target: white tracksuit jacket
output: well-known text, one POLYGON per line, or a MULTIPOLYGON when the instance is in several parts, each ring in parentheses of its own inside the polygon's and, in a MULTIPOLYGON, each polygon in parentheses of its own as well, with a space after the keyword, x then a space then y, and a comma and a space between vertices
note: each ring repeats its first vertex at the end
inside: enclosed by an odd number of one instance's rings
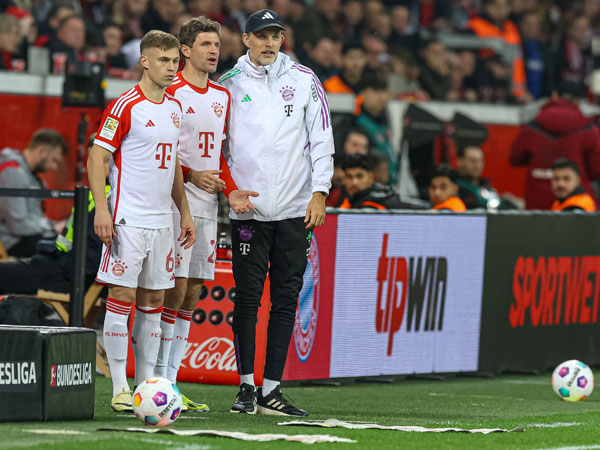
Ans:
POLYGON ((309 68, 293 62, 286 54, 280 53, 274 63, 268 66, 255 66, 246 55, 240 57, 234 68, 224 74, 219 81, 232 93, 225 149, 232 176, 239 188, 257 191, 261 196, 250 199, 257 209, 253 212, 241 214, 230 213, 231 218, 241 220, 255 219, 261 221, 273 221, 300 217, 304 217, 313 192, 329 192, 333 170, 334 145, 328 101, 321 83, 309 68))

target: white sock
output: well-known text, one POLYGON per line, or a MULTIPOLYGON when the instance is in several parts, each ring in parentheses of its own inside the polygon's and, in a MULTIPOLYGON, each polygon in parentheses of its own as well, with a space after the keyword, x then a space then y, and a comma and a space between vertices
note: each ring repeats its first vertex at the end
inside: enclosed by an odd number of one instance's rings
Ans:
POLYGON ((136 306, 136 311, 132 336, 136 343, 137 347, 135 365, 135 385, 137 386, 145 380, 154 376, 154 369, 157 360, 160 343, 161 330, 160 325, 160 320, 162 311, 162 307, 158 308, 136 306))
POLYGON ((103 341, 108 360, 113 386, 113 397, 119 393, 124 389, 130 390, 126 376, 126 367, 129 335, 128 330, 128 320, 132 305, 109 297, 106 303, 106 312, 103 329, 103 341))
POLYGON ((169 308, 164 307, 162 313, 160 325, 161 329, 161 339, 157 362, 155 368, 154 375, 157 377, 167 378, 167 370, 173 338, 175 325, 175 321, 177 316, 177 311, 169 308))
POLYGON ((252 372, 251 374, 243 375, 240 376, 240 385, 243 384, 248 384, 252 386, 255 386, 254 378, 254 374, 252 372))
POLYGON ((262 391, 262 396, 264 397, 268 395, 276 388, 280 385, 280 381, 276 381, 267 379, 265 378, 263 382, 262 391))
POLYGON ((186 350, 193 311, 180 309, 177 314, 174 329, 173 340, 170 353, 167 374, 167 378, 173 383, 175 383, 177 379, 177 374, 186 350))

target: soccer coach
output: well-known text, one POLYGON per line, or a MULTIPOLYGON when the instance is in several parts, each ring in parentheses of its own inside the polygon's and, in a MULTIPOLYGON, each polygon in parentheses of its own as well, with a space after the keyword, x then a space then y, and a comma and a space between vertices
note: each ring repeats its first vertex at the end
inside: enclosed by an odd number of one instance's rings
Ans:
POLYGON ((302 416, 309 415, 281 395, 280 384, 294 323, 299 293, 302 287, 313 228, 322 225, 325 219, 325 200, 332 182, 334 146, 328 102, 322 85, 310 69, 294 62, 286 55, 279 52, 284 39, 278 13, 266 9, 254 13, 248 19, 242 39, 248 50, 230 71, 226 72, 219 81, 231 92, 231 104, 226 147, 231 174, 240 189, 249 189, 261 193, 254 200, 255 210, 241 214, 230 213, 233 251, 233 273, 236 285, 236 295, 233 317, 233 328, 238 370, 241 376, 241 386, 231 412, 302 416), (255 341, 257 316, 267 271, 270 278, 271 309, 268 330, 263 388, 255 389, 254 378, 255 341))

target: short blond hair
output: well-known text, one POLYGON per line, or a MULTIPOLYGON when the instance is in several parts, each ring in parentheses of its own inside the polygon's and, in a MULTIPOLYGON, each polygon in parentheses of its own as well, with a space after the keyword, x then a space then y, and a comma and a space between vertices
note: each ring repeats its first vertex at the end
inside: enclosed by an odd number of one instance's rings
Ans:
POLYGON ((220 36, 221 34, 221 25, 217 22, 209 19, 203 16, 188 19, 181 27, 179 33, 179 40, 181 44, 190 47, 192 47, 195 40, 198 34, 204 32, 213 32, 220 36))
POLYGON ((143 55, 145 49, 154 48, 158 48, 161 50, 169 50, 173 48, 180 49, 180 44, 176 37, 168 33, 158 30, 152 30, 144 35, 140 43, 140 51, 143 55))

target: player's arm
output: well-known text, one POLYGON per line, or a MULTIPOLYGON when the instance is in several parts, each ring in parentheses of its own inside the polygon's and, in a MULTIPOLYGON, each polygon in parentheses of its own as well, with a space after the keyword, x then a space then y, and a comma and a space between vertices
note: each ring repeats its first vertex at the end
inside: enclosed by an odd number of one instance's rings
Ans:
POLYGON ((184 248, 188 248, 192 246, 196 238, 196 232, 190 212, 189 207, 185 193, 183 174, 180 162, 177 155, 176 160, 175 175, 172 190, 172 197, 180 213, 181 219, 180 225, 181 229, 181 233, 178 239, 184 248))
POLYGON ((106 178, 105 165, 108 163, 111 156, 111 152, 96 144, 94 144, 89 154, 87 164, 88 178, 95 205, 94 230, 102 242, 107 246, 111 244, 115 234, 113 221, 108 208, 105 189, 106 183, 106 178))
POLYGON ((255 207, 248 197, 256 197, 260 195, 257 192, 248 190, 239 190, 230 172, 229 167, 222 151, 220 159, 220 167, 222 170, 222 177, 226 187, 223 192, 228 199, 231 208, 236 214, 248 212, 255 209, 255 207))
POLYGON ((223 171, 219 170, 211 170, 197 171, 182 165, 183 174, 185 182, 189 182, 201 189, 211 194, 219 192, 225 189, 226 183, 217 176, 223 171))
POLYGON ((334 147, 330 114, 325 92, 320 82, 314 76, 311 88, 317 94, 310 97, 306 108, 305 123, 309 137, 309 149, 312 165, 312 189, 313 195, 307 207, 305 219, 306 228, 311 228, 323 225, 325 218, 325 200, 330 188, 334 169, 333 161, 334 147))

